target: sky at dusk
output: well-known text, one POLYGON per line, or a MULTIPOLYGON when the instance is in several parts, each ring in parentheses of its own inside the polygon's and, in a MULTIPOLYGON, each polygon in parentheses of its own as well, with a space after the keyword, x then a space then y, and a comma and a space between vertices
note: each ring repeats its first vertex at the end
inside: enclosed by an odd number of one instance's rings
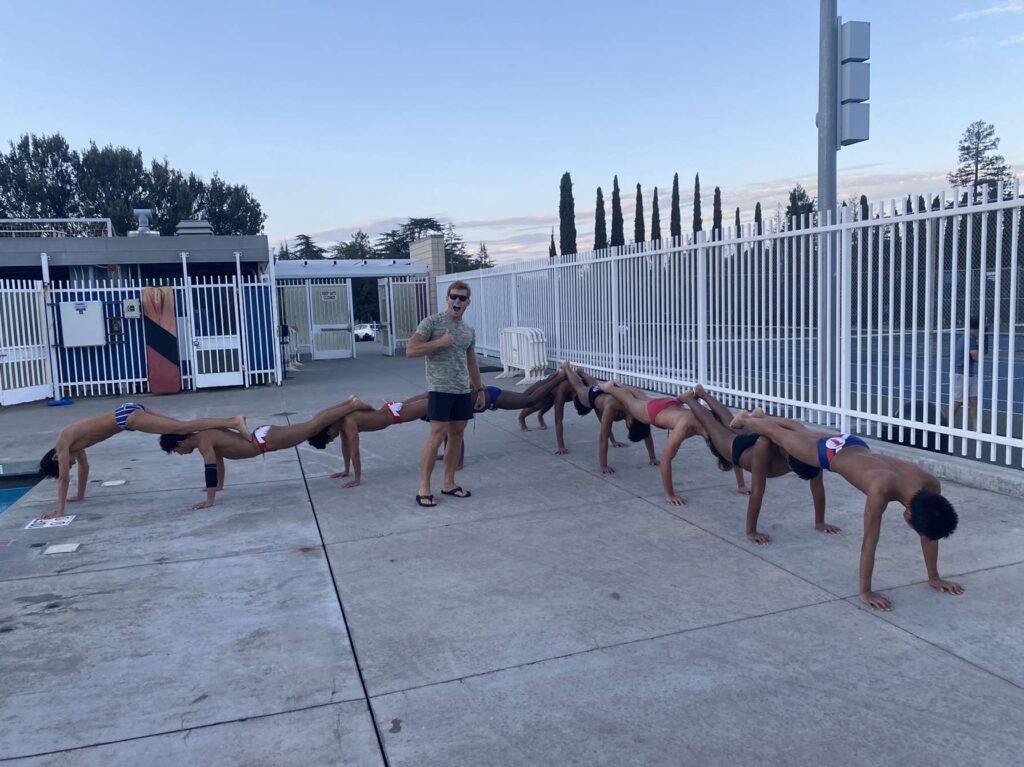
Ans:
MULTIPOLYGON (((140 148, 146 160, 165 157, 178 168, 246 184, 268 212, 266 231, 274 244, 304 231, 325 243, 347 238, 359 227, 374 235, 414 215, 453 221, 473 250, 482 240, 498 262, 543 255, 557 216, 559 176, 572 173, 581 250, 591 247, 595 188, 601 186, 609 207, 613 174, 621 181, 627 235, 631 234, 636 183, 642 184, 648 217, 651 191, 658 187, 665 230, 672 174, 680 173, 686 223, 693 177, 699 171, 707 220, 713 188, 720 185, 728 223, 738 205, 746 222, 759 199, 770 216, 795 182, 815 188, 818 4, 810 0, 776 2, 451 2, 244 2, 142 4, 3 1, 5 26, 32 34, 5 34, 0 42, 0 143, 27 133, 62 133, 76 149, 91 141, 140 148)), ((1024 173, 1024 106, 1019 81, 1024 68, 1024 0, 839 0, 842 17, 872 22, 871 139, 839 153, 839 197, 867 194, 874 201, 941 189, 956 158, 956 140, 973 119, 992 122, 1016 174, 1024 173)))

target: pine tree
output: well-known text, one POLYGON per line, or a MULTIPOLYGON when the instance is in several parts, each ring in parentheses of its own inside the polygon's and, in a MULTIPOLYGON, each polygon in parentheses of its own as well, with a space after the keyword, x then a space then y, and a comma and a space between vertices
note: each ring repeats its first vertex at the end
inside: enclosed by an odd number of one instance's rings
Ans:
POLYGON ((657 186, 655 187, 653 195, 652 208, 651 231, 651 242, 658 242, 661 240, 660 217, 657 186))
POLYGON ((789 193, 789 201, 785 213, 787 222, 795 220, 793 228, 798 229, 802 228, 805 220, 806 216, 813 213, 815 209, 815 202, 801 185, 797 184, 789 193))
POLYGON ((970 187, 975 193, 979 185, 990 184, 994 188, 998 182, 1012 183, 1013 177, 1010 167, 1002 155, 992 154, 999 146, 1001 140, 996 137, 993 124, 980 120, 970 124, 962 135, 958 145, 958 166, 947 177, 950 184, 956 187, 970 187))
POLYGON ((485 243, 481 242, 477 253, 474 259, 474 268, 481 269, 493 267, 494 264, 490 257, 485 243))
POLYGON ((759 234, 763 233, 763 220, 761 203, 757 202, 755 206, 754 221, 755 229, 755 233, 759 234))
POLYGON ((693 203, 693 232, 695 236, 697 232, 704 230, 702 221, 699 173, 695 177, 695 181, 693 203))
POLYGON ((595 231, 593 250, 599 250, 606 249, 608 245, 607 238, 604 201, 602 191, 598 186, 596 194, 595 231))
POLYGON ((645 227, 641 186, 638 182, 636 186, 635 219, 634 220, 634 242, 639 244, 645 242, 645 227))
POLYGON ((296 236, 296 243, 294 253, 294 257, 298 259, 309 260, 321 259, 325 257, 326 253, 326 249, 314 243, 311 237, 305 234, 300 234, 296 236))
POLYGON ((621 205, 620 192, 617 175, 613 179, 612 206, 612 213, 610 247, 620 247, 624 245, 623 217, 621 205))
POLYGON ((722 217, 721 194, 720 189, 717 185, 714 190, 713 199, 713 217, 712 234, 713 238, 718 239, 722 239, 722 217))
POLYGON ((681 239, 681 218, 678 177, 678 173, 674 173, 671 197, 670 224, 670 236, 673 242, 679 243, 681 239))
POLYGON ((574 202, 572 192, 572 184, 570 174, 566 171, 561 178, 559 211, 560 225, 560 246, 562 255, 577 253, 574 202))
POLYGON ((554 259, 558 255, 554 237, 554 232, 553 227, 551 231, 551 236, 549 248, 549 257, 554 259))

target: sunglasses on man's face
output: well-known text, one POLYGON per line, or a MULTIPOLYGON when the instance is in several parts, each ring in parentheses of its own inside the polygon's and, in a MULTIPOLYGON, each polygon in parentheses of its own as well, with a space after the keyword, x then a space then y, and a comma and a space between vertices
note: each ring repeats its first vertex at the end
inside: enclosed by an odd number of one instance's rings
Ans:
POLYGON ((462 294, 449 294, 448 298, 455 302, 469 302, 469 296, 462 294))

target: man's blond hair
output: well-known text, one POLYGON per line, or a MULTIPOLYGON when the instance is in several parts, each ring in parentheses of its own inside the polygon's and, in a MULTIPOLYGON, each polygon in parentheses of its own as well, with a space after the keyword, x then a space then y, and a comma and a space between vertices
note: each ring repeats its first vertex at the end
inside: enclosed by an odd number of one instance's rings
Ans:
POLYGON ((460 289, 465 290, 468 297, 471 297, 471 289, 469 285, 465 282, 461 280, 456 280, 449 285, 447 293, 449 296, 453 289, 460 289))

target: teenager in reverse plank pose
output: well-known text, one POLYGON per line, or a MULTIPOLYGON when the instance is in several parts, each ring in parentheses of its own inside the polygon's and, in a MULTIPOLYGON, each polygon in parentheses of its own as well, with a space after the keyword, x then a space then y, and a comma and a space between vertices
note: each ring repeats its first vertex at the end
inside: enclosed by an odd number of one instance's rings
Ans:
POLYGON ((134 431, 155 434, 171 433, 183 435, 209 429, 233 429, 248 438, 250 434, 242 415, 226 418, 204 418, 182 421, 161 414, 139 403, 125 402, 113 411, 79 421, 64 428, 59 434, 54 447, 44 455, 39 464, 41 473, 59 480, 56 510, 41 517, 46 518, 64 516, 66 502, 84 501, 89 475, 89 465, 85 450, 120 433, 134 431), (71 466, 78 465, 77 496, 67 498, 71 466))
POLYGON ((677 453, 682 442, 694 435, 706 436, 704 429, 693 413, 681 403, 677 397, 648 398, 642 391, 622 386, 612 380, 604 383, 599 388, 616 399, 635 420, 670 431, 661 458, 661 474, 666 500, 673 505, 681 505, 686 503, 685 499, 675 492, 672 474, 672 461, 677 453))
POLYGON ((760 408, 750 413, 741 412, 731 423, 736 428, 745 427, 768 438, 794 457, 805 463, 817 463, 821 468, 838 474, 866 495, 864 530, 860 562, 860 600, 873 609, 892 610, 892 600, 872 590, 872 576, 882 517, 889 503, 895 501, 904 507, 903 516, 908 525, 918 533, 930 585, 936 590, 958 595, 964 592, 961 585, 941 578, 937 567, 939 540, 953 533, 958 523, 958 516, 952 505, 941 493, 941 486, 937 478, 914 464, 890 457, 873 454, 861 438, 848 434, 831 434, 813 431, 794 420, 768 416, 760 408))
POLYGON ((238 434, 217 430, 208 430, 186 435, 164 433, 160 438, 160 446, 165 452, 186 455, 198 449, 204 460, 205 468, 204 472, 207 500, 192 506, 192 510, 213 507, 216 493, 223 489, 225 475, 224 458, 233 460, 253 458, 263 454, 295 447, 332 423, 357 410, 373 409, 353 396, 343 403, 321 411, 308 421, 289 426, 263 425, 254 430, 248 440, 238 434))
POLYGON ((840 528, 824 522, 826 498, 821 470, 816 466, 803 463, 787 453, 768 439, 748 429, 733 430, 727 425, 733 421, 733 413, 698 384, 693 391, 681 394, 679 399, 689 406, 706 431, 708 446, 724 471, 731 467, 751 471, 751 491, 748 499, 746 521, 746 534, 749 540, 759 545, 771 543, 770 535, 756 531, 768 478, 780 477, 792 471, 802 479, 809 481, 815 514, 815 529, 828 534, 840 533, 840 528))

